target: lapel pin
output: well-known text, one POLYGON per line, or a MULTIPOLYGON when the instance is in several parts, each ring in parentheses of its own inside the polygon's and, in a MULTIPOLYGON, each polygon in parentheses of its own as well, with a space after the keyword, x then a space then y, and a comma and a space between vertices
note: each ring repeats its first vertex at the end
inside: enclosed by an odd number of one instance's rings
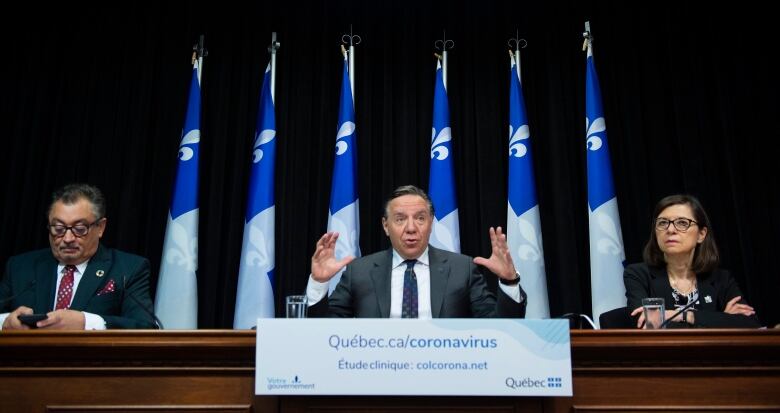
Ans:
POLYGON ((707 295, 706 297, 705 295, 705 302, 708 303, 712 303, 712 299, 711 296, 707 295))
POLYGON ((101 277, 106 273, 102 270, 97 270, 95 274, 97 277, 101 277))

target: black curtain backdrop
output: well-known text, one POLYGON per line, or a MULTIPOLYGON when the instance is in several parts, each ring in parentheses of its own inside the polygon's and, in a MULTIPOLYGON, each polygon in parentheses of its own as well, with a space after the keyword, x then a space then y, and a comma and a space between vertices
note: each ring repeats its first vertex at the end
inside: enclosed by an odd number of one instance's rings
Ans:
POLYGON ((506 224, 509 65, 507 40, 518 33, 529 42, 522 54, 524 91, 530 125, 552 316, 570 312, 591 313, 585 158, 584 104, 585 54, 581 49, 584 20, 591 21, 596 64, 600 78, 627 262, 640 261, 655 202, 665 195, 686 191, 699 197, 710 212, 724 267, 732 270, 746 296, 766 325, 780 322, 775 239, 780 228, 777 159, 779 70, 772 38, 776 37, 768 7, 743 1, 724 10, 693 2, 558 1, 554 2, 440 1, 361 2, 325 0, 194 7, 128 4, 120 8, 43 6, 3 16, 0 107, 3 142, 0 261, 23 251, 47 246, 45 213, 51 191, 65 183, 82 180, 102 187, 108 199, 109 215, 105 244, 150 258, 156 284, 190 77, 191 47, 203 33, 209 53, 204 62, 202 93, 199 271, 199 327, 232 327, 254 129, 260 88, 272 30, 279 38, 276 96, 277 135, 276 222, 277 314, 284 295, 304 291, 313 245, 326 228, 335 139, 342 58, 339 49, 342 35, 352 30, 363 38, 357 49, 356 106, 362 252, 373 252, 389 246, 379 224, 384 197, 402 183, 428 187, 436 40, 445 36, 456 43, 450 54, 448 84, 463 253, 486 256, 490 249, 487 227, 506 224))

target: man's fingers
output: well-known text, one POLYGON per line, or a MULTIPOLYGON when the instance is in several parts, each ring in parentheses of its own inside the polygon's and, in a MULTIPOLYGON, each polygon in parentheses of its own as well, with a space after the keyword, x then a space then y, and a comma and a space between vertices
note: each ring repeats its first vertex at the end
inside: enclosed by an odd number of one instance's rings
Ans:
POLYGON ((496 232, 494 228, 495 227, 490 227, 489 230, 489 236, 492 244, 495 245, 496 240, 497 242, 496 232))
POLYGON ((61 313, 58 311, 53 311, 48 313, 47 314, 47 318, 43 320, 37 322, 37 327, 42 328, 49 327, 61 321, 61 313))
POLYGON ((325 255, 326 255, 328 250, 335 248, 335 245, 338 238, 338 232, 327 232, 321 236, 316 245, 315 251, 313 255, 312 259, 316 260, 325 255))
POLYGON ((347 256, 337 262, 339 268, 342 268, 348 264, 356 258, 353 256, 347 256))

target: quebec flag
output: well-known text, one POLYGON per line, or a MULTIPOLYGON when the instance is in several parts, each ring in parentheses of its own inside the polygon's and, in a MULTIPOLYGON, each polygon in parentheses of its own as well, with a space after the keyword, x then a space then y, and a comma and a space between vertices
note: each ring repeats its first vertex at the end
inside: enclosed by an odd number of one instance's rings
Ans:
POLYGON ((529 297, 527 305, 526 318, 549 318, 549 310, 539 209, 536 192, 530 140, 530 134, 521 85, 519 79, 519 69, 513 60, 510 68, 509 145, 508 209, 506 230, 508 246, 514 263, 521 276, 521 285, 529 297))
POLYGON ((623 273, 625 257, 616 195, 614 185, 603 109, 599 83, 593 59, 592 46, 588 40, 587 49, 586 94, 586 138, 589 217, 590 249, 592 304, 592 315, 597 324, 601 313, 626 305, 626 300, 623 273))
POLYGON ((275 125, 275 112, 270 85, 270 63, 265 71, 258 113, 252 157, 252 163, 250 175, 247 207, 239 274, 234 322, 234 329, 248 329, 256 326, 258 318, 275 318, 274 288, 275 284, 275 224, 274 183, 276 134, 275 125))
POLYGON ((450 127, 447 95, 443 80, 441 63, 437 60, 434 100, 429 187, 429 196, 434 206, 435 214, 430 242, 434 247, 453 252, 460 252, 459 229, 459 221, 455 188, 454 165, 452 157, 451 131, 450 127))
POLYGON ((166 327, 174 329, 197 329, 198 298, 196 273, 198 262, 198 179, 199 148, 200 136, 200 113, 201 107, 199 65, 197 59, 193 66, 188 104, 178 156, 178 164, 171 206, 166 231, 155 303, 155 313, 166 327))
MULTIPOLYGON (((334 253, 338 261, 347 256, 360 257, 359 242, 359 206, 357 176, 357 156, 354 105, 348 70, 348 61, 345 54, 342 80, 338 127, 335 149, 335 156, 328 221, 328 232, 334 231, 340 233, 334 253)), ((332 294, 340 279, 342 271, 329 281, 329 290, 332 294)))

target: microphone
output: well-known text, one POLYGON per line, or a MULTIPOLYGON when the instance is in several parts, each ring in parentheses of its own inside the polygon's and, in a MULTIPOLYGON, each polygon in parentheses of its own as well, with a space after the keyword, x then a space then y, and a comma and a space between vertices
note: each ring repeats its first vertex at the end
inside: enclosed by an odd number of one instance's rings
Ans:
POLYGON ((29 291, 36 285, 36 279, 32 279, 27 285, 26 287, 21 290, 21 291, 6 298, 0 300, 0 307, 1 307, 7 303, 29 291))
POLYGON ((163 325, 159 318, 139 300, 130 292, 126 288, 126 278, 123 274, 122 278, 123 282, 123 295, 126 295, 128 297, 140 307, 150 316, 152 317, 158 329, 160 330, 164 329, 163 325))
POLYGON ((583 319, 590 325, 592 329, 596 330, 598 329, 595 325, 595 324, 589 316, 585 314, 575 313, 567 313, 563 315, 562 314, 561 318, 573 319, 571 318, 576 317, 580 318, 580 328, 583 328, 581 327, 582 319, 583 319))
POLYGON ((686 305, 681 308, 676 312, 669 318, 664 321, 658 328, 660 329, 665 328, 668 323, 683 312, 689 309, 694 306, 694 304, 698 301, 699 297, 698 290, 695 296, 691 299, 689 301, 686 305))

